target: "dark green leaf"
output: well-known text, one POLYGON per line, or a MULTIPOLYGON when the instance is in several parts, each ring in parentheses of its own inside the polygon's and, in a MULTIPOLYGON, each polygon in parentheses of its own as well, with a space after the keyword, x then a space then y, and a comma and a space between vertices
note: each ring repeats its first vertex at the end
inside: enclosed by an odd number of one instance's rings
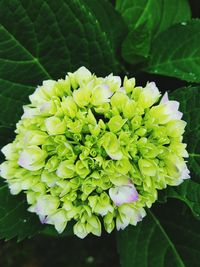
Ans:
POLYGON ((200 82, 200 48, 199 44, 200 36, 200 20, 191 20, 190 22, 178 24, 159 34, 157 38, 152 42, 152 48, 149 65, 145 69, 145 71, 152 73, 175 77, 184 80, 191 82, 200 82))
POLYGON ((170 26, 176 23, 186 21, 190 19, 191 13, 189 4, 187 0, 178 0, 175 5, 173 0, 158 0, 160 1, 154 0, 116 0, 116 9, 121 13, 123 17, 130 29, 136 28, 146 22, 148 22, 152 31, 153 35, 154 35, 166 29, 170 26))
POLYGON ((73 1, 60 0, 56 1, 52 0, 45 1, 41 0, 30 1, 22 0, 18 0, 10 1, 4 0, 0 2, 0 102, 1 106, 0 125, 7 126, 13 126, 19 118, 22 112, 22 104, 27 101, 27 97, 39 83, 40 85, 44 79, 52 79, 64 78, 68 71, 73 71, 82 65, 84 65, 94 72, 100 75, 116 72, 120 70, 120 65, 117 57, 118 51, 124 32, 124 23, 121 18, 110 4, 106 1, 85 1, 81 0, 73 1), (98 10, 94 11, 95 4, 98 5, 98 10), (101 11, 102 17, 98 11, 101 11))
POLYGON ((142 61, 146 60, 148 57, 151 44, 151 32, 147 23, 143 23, 145 24, 139 26, 137 29, 133 29, 129 32, 124 41, 122 45, 122 55, 123 57, 128 63, 135 64, 142 61))
POLYGON ((125 60, 129 63, 134 64, 144 60, 148 57, 151 46, 151 42, 154 37, 159 33, 176 23, 186 21, 190 18, 191 14, 189 5, 187 0, 178 0, 174 6, 174 0, 159 0, 161 1, 153 0, 117 0, 116 4, 116 8, 122 15, 128 26, 130 30, 128 35, 123 43, 122 50, 122 55, 125 60))
POLYGON ((33 236, 36 233, 42 228, 42 226, 38 219, 36 215, 32 214, 27 211, 27 206, 23 196, 11 196, 6 184, 5 186, 1 179, 0 184, 0 238, 8 240, 12 238, 17 237, 18 242, 19 241, 25 238, 33 236))
POLYGON ((167 200, 167 198, 173 198, 178 199, 184 202, 191 210, 194 216, 198 219, 200 219, 200 184, 195 182, 191 180, 187 180, 182 184, 177 187, 168 187, 165 191, 160 193, 159 200, 161 202, 166 202, 167 200))
POLYGON ((116 51, 116 53, 119 49, 121 45, 120 40, 123 40, 124 36, 128 33, 128 29, 124 21, 121 17, 121 15, 117 12, 115 10, 111 4, 106 0, 97 1, 91 0, 84 0, 84 4, 85 2, 91 10, 91 12, 96 18, 95 24, 96 22, 100 23, 102 28, 103 28, 109 38, 109 39, 116 51))
POLYGON ((178 201, 169 203, 163 207, 154 207, 154 211, 149 211, 147 216, 137 227, 131 226, 123 231, 120 231, 118 235, 118 246, 121 259, 121 263, 122 267, 135 267, 133 266, 147 267, 199 267, 200 255, 199 249, 200 245, 200 228, 199 222, 192 217, 190 211, 178 201))

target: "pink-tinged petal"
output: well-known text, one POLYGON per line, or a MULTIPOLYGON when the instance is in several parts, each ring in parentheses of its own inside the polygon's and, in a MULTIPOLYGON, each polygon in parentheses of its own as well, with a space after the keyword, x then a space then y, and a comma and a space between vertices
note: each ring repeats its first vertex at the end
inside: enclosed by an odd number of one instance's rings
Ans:
POLYGON ((191 178, 190 177, 190 172, 186 166, 185 167, 181 172, 180 179, 182 180, 191 178))
POLYGON ((183 114, 183 113, 178 110, 180 105, 181 104, 177 101, 170 101, 168 97, 168 93, 166 92, 163 96, 160 102, 160 104, 164 104, 165 105, 167 114, 170 115, 171 119, 175 119, 180 120, 182 118, 183 114))
POLYGON ((177 111, 179 109, 180 103, 177 101, 169 101, 169 103, 168 103, 171 109, 171 111, 177 111))
POLYGON ((41 223, 44 224, 48 223, 47 222, 47 216, 44 215, 40 215, 39 213, 39 218, 41 223))
POLYGON ((156 82, 151 82, 147 83, 147 84, 145 88, 145 89, 150 90, 151 90, 151 92, 155 94, 159 94, 159 91, 155 83, 156 82))
POLYGON ((138 193, 133 184, 129 185, 126 185, 118 186, 109 189, 109 195, 112 200, 115 204, 115 205, 120 206, 125 203, 129 203, 134 202, 138 200, 138 193))
POLYGON ((178 111, 179 105, 180 104, 176 101, 169 101, 168 104, 168 108, 167 106, 168 112, 168 114, 171 114, 171 119, 175 119, 180 120, 182 118, 183 114, 182 112, 178 111))
POLYGON ((142 207, 139 211, 138 209, 137 220, 137 222, 139 222, 143 220, 143 219, 146 215, 146 213, 144 209, 142 207))
POLYGON ((164 104, 168 102, 169 100, 168 96, 168 92, 165 92, 165 93, 161 99, 160 104, 164 104))
POLYGON ((182 118, 183 114, 182 112, 178 111, 178 109, 175 109, 175 105, 174 107, 170 105, 170 103, 171 101, 168 102, 169 104, 167 108, 167 114, 168 114, 170 119, 173 120, 180 120, 182 118))
POLYGON ((137 225, 137 223, 143 219, 146 214, 145 210, 142 208, 135 209, 131 204, 125 204, 118 207, 118 213, 119 211, 116 221, 116 226, 117 230, 124 229, 130 224, 133 225, 137 225))
POLYGON ((105 98, 110 98, 113 94, 113 92, 111 91, 109 86, 105 84, 103 85, 102 86, 103 90, 103 94, 105 98))
POLYGON ((183 113, 179 111, 177 111, 176 114, 176 119, 180 120, 183 116, 183 113))
POLYGON ((43 211, 39 203, 38 202, 35 206, 35 211, 40 217, 40 215, 43 216, 42 214, 43 214, 42 210, 43 211))
POLYGON ((28 169, 30 164, 30 162, 29 158, 28 158, 26 153, 24 152, 23 151, 20 155, 18 162, 19 165, 24 168, 28 169))

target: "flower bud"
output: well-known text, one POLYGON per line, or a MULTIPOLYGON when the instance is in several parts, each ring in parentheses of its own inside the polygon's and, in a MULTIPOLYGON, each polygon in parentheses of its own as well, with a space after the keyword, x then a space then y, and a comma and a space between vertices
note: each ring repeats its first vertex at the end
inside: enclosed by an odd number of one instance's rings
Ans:
POLYGON ((41 149, 37 146, 32 146, 28 147, 22 151, 19 157, 18 164, 22 167, 28 170, 33 171, 43 168, 44 164, 45 164, 45 160, 47 156, 46 152, 41 149))
POLYGON ((48 216, 47 217, 46 222, 47 224, 51 224, 55 226, 55 229, 59 232, 57 233, 62 233, 64 230, 67 224, 67 218, 65 210, 61 209, 56 212, 48 216))
POLYGON ((45 124, 48 134, 51 135, 63 134, 66 130, 66 124, 64 120, 62 122, 59 118, 52 116, 54 117, 50 117, 45 120, 45 124))
POLYGON ((57 171, 56 172, 57 175, 61 178, 72 178, 74 176, 75 172, 75 166, 73 161, 69 160, 64 160, 66 161, 62 161, 58 167, 57 171))

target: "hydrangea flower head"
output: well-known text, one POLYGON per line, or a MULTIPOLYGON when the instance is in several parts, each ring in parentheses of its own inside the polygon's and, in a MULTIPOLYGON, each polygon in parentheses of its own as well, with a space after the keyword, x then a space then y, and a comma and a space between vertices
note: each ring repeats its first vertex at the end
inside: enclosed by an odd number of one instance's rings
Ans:
POLYGON ((179 102, 169 100, 166 92, 162 98, 154 82, 147 83, 146 87, 135 86, 135 79, 125 77, 122 84, 120 77, 111 75, 104 78, 93 75, 84 66, 73 73, 68 73, 65 79, 61 79, 57 81, 49 80, 43 82, 30 97, 30 104, 24 106, 24 113, 16 128, 16 137, 13 142, 3 147, 2 151, 6 159, 0 166, 1 176, 7 181, 11 194, 18 194, 23 191, 26 195, 29 206, 29 211, 37 214, 43 224, 52 224, 60 234, 66 227, 69 221, 74 220, 74 232, 78 237, 83 238, 91 233, 100 237, 103 223, 106 231, 110 233, 114 228, 123 229, 130 224, 135 225, 145 216, 145 207, 149 207, 157 200, 157 192, 169 185, 173 186, 178 185, 190 176, 184 158, 188 156, 186 145, 182 143, 182 137, 186 123, 181 119, 182 113, 178 110, 179 102))

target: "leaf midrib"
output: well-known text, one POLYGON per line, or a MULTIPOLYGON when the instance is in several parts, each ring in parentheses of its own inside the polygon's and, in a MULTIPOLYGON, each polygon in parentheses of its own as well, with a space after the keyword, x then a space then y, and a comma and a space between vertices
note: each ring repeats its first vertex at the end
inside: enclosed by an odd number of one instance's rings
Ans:
POLYGON ((27 89, 31 90, 35 90, 35 87, 33 86, 27 85, 20 83, 16 83, 18 82, 11 81, 7 79, 4 79, 0 77, 0 82, 3 81, 1 82, 9 83, 15 86, 16 84, 16 86, 25 87, 27 89))
POLYGON ((135 28, 137 28, 140 24, 142 20, 145 15, 145 14, 150 6, 151 5, 151 1, 152 0, 148 1, 142 13, 138 19, 135 25, 135 28))
POLYGON ((148 212, 151 216, 155 223, 158 227, 165 238, 166 239, 174 254, 178 260, 180 264, 180 267, 186 267, 182 259, 176 249, 174 245, 171 240, 167 234, 165 230, 162 226, 159 221, 155 216, 149 209, 148 212))
POLYGON ((32 58, 32 62, 33 60, 47 77, 48 79, 52 79, 51 75, 48 72, 44 67, 39 60, 40 59, 36 57, 28 50, 27 49, 27 48, 23 46, 21 42, 19 42, 19 40, 12 34, 1 24, 1 27, 7 32, 11 39, 19 45, 24 52, 32 58))
MULTIPOLYGON (((179 63, 180 62, 185 62, 189 61, 200 60, 200 56, 198 57, 193 57, 195 58, 191 57, 184 58, 178 59, 174 59, 161 62, 163 63, 155 64, 153 66, 153 63, 150 67, 150 69, 148 68, 146 68, 150 70, 151 70, 152 67, 159 67, 165 65, 170 65, 177 62, 179 63)), ((155 71, 154 69, 153 71, 155 71)))

